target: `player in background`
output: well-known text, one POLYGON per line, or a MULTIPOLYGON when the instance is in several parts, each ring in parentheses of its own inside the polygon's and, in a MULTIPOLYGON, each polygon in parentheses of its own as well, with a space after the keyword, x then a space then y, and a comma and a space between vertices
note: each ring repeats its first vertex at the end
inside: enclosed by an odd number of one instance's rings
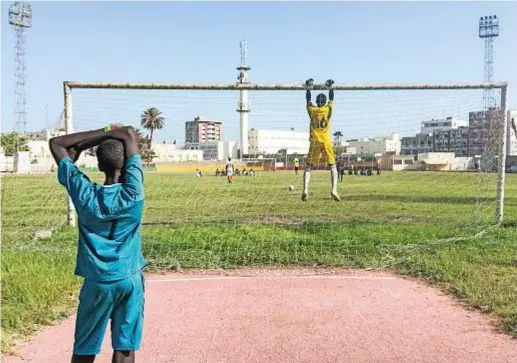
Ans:
POLYGON ((337 167, 340 179, 340 182, 343 182, 343 179, 345 175, 345 164, 343 160, 341 159, 339 159, 337 163, 337 167))
POLYGON ((328 105, 325 94, 321 93, 317 95, 316 102, 316 106, 314 106, 311 100, 311 90, 314 80, 310 79, 306 81, 306 105, 310 120, 310 145, 306 168, 304 174, 304 183, 302 195, 302 201, 306 201, 308 197, 308 190, 311 170, 314 164, 325 162, 330 166, 331 174, 331 195, 334 200, 339 201, 341 200, 337 192, 337 185, 338 175, 333 147, 330 134, 330 121, 332 116, 334 96, 334 92, 332 88, 334 81, 330 79, 326 81, 326 87, 329 88, 329 100, 328 105))
POLYGON ((294 164, 295 175, 299 175, 299 167, 300 165, 299 160, 300 159, 296 158, 295 157, 294 164))
POLYGON ((232 161, 231 163, 231 158, 229 157, 227 162, 226 165, 226 171, 228 182, 229 183, 233 183, 233 171, 234 167, 232 161))
POLYGON ((58 166, 58 180, 66 189, 77 211, 79 235, 75 274, 84 278, 79 298, 79 305, 76 321, 72 363, 92 363, 100 351, 105 331, 110 320, 113 352, 112 363, 135 363, 135 351, 139 349, 142 337, 144 302, 144 276, 142 270, 146 264, 142 255, 140 230, 144 203, 143 172, 136 133, 132 127, 114 128, 110 126, 103 129, 60 136, 49 140, 50 150, 58 166), (104 185, 93 183, 75 164, 82 151, 97 146, 97 156, 99 168, 105 175, 104 185))

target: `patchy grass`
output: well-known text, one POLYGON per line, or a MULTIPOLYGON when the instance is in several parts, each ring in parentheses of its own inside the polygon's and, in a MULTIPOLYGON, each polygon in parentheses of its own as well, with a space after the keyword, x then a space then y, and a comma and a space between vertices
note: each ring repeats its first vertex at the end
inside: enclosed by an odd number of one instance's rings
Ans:
MULTIPOLYGON (((517 178, 511 174, 507 180, 506 225, 478 238, 469 238, 493 222, 495 211, 495 175, 467 173, 387 173, 372 177, 346 176, 339 189, 344 201, 337 204, 330 199, 328 172, 313 172, 310 197, 307 203, 300 202, 301 178, 285 172, 271 172, 252 177, 237 178, 234 184, 228 185, 224 178, 206 177, 200 180, 189 174, 146 173, 146 206, 143 231, 144 253, 154 271, 196 268, 231 268, 243 266, 334 266, 360 268, 388 268, 445 285, 457 296, 475 307, 491 313, 506 332, 517 336, 516 248, 517 244, 516 216, 517 178), (295 184, 295 192, 288 192, 288 184, 295 184), (449 237, 466 237, 460 240, 446 241, 449 237)), ((2 187, 2 351, 10 349, 14 339, 26 337, 38 328, 68 314, 75 303, 81 280, 73 276, 77 231, 63 226, 66 220, 66 195, 53 174, 36 176, 3 178, 2 187), (42 230, 56 230, 51 238, 35 239, 35 233, 42 230)), ((98 181, 100 174, 91 174, 98 181)))

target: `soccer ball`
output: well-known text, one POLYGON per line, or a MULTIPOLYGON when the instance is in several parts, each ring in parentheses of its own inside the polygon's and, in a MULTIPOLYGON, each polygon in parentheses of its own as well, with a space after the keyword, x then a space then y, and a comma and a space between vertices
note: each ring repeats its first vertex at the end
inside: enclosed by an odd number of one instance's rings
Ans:
POLYGON ((292 191, 294 190, 294 186, 293 185, 289 185, 289 190, 292 191))

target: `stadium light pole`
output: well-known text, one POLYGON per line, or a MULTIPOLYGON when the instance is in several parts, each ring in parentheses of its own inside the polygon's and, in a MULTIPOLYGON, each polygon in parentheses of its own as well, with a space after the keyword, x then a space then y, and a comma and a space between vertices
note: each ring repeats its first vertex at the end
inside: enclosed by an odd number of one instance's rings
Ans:
MULTIPOLYGON (((499 36, 499 20, 496 15, 492 15, 488 16, 480 17, 479 22, 479 38, 484 39, 484 83, 491 83, 493 79, 493 49, 494 47, 493 42, 494 38, 499 36)), ((494 106, 493 88, 486 88, 485 91, 484 100, 486 109, 494 106)))
POLYGON ((9 8, 9 23, 14 29, 16 38, 15 47, 15 96, 14 123, 14 131, 26 135, 27 114, 26 103, 27 103, 26 88, 26 83, 27 79, 26 74, 26 39, 25 35, 27 29, 32 27, 32 10, 31 5, 21 2, 15 1, 9 8))

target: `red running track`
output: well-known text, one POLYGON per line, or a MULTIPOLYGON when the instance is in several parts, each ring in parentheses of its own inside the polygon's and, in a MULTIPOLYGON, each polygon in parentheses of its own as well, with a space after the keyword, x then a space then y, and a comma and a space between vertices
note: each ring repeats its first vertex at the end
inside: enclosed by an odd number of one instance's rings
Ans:
MULTIPOLYGON (((280 271, 246 270, 246 271, 153 275, 147 275, 146 305, 144 338, 141 349, 137 354, 137 361, 148 363, 223 363, 293 363, 297 362, 410 363, 438 363, 443 362, 494 363, 517 362, 517 341, 495 331, 485 316, 475 311, 469 311, 437 290, 422 283, 379 272, 287 270, 280 271)), ((30 342, 18 348, 15 356, 4 357, 5 363, 32 362, 69 362, 73 342, 74 316, 58 325, 43 330, 30 342)), ((108 332, 98 362, 110 362, 111 348, 108 332)))

